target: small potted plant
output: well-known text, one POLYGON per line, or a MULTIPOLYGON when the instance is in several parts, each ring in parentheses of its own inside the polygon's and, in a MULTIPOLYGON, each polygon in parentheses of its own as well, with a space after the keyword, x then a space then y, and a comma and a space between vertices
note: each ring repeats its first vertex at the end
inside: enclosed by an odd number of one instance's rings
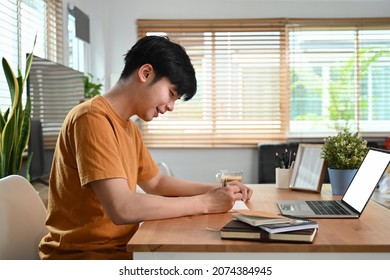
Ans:
POLYGON ((357 132, 353 133, 346 128, 345 128, 335 136, 330 136, 324 139, 324 143, 321 152, 321 156, 327 164, 332 191, 333 195, 340 195, 344 193, 349 184, 363 160, 368 151, 367 141, 362 139, 357 132))

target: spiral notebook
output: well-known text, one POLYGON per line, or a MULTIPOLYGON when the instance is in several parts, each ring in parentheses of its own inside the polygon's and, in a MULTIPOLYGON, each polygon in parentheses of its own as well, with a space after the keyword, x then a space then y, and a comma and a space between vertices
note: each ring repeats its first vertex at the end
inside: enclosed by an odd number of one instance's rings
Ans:
POLYGON ((288 215, 300 217, 315 218, 359 218, 363 212, 373 192, 378 184, 390 161, 390 151, 372 148, 368 152, 346 191, 341 200, 281 200, 276 203, 282 215, 288 215), (337 209, 333 210, 335 206, 337 209))

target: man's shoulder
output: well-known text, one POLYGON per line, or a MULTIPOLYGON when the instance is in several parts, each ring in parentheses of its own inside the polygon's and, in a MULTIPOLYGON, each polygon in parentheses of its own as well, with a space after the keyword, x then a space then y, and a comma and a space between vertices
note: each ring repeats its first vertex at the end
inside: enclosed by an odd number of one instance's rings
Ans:
POLYGON ((100 97, 95 97, 91 99, 85 101, 77 105, 71 109, 68 115, 68 117, 72 119, 72 120, 76 120, 83 115, 91 113, 92 114, 105 114, 107 110, 106 106, 104 104, 104 100, 103 102, 102 97, 98 96, 100 97))

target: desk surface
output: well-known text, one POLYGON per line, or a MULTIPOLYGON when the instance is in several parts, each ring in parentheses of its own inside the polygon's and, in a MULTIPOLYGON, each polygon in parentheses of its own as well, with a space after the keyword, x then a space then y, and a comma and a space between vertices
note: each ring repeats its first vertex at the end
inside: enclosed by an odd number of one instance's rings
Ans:
MULTIPOLYGON (((128 251, 137 252, 257 252, 265 253, 286 252, 342 252, 346 253, 367 252, 390 252, 390 211, 386 208, 371 200, 359 219, 316 219, 319 223, 319 230, 313 244, 279 243, 268 243, 252 241, 230 240, 221 240, 219 232, 210 229, 219 229, 232 218, 232 213, 202 215, 144 222, 138 231, 128 243, 127 247, 128 251)), ((251 201, 246 204, 250 209, 270 211, 275 213, 279 213, 275 200, 288 199, 330 199, 335 198, 324 189, 321 194, 287 189, 277 189, 272 185, 248 185, 254 189, 254 194, 251 201)))

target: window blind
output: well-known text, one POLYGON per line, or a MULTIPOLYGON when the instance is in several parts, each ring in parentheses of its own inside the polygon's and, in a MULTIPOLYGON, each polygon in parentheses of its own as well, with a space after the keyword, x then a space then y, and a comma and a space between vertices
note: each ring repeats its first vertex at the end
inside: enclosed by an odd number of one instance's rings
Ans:
POLYGON ((185 47, 196 70, 198 82, 198 92, 191 101, 176 104, 174 111, 142 125, 145 142, 151 147, 254 147, 260 142, 272 142, 285 141, 287 137, 324 137, 346 126, 361 132, 382 133, 390 130, 389 114, 384 105, 389 101, 389 83, 386 79, 389 69, 389 18, 367 18, 363 19, 268 19, 224 20, 138 20, 138 36, 153 35, 164 35, 185 47))
MULTIPOLYGON (((0 53, 1 57, 7 59, 11 66, 18 65, 18 47, 18 37, 17 33, 18 23, 17 19, 18 17, 18 12, 17 8, 16 1, 0 1, 0 24, 1 36, 0 53)), ((11 102, 10 100, 9 93, 8 85, 5 78, 3 69, 1 66, 0 75, 0 109, 4 112, 9 106, 11 102)), ((13 68, 14 72, 17 70, 13 68)))
POLYGON ((189 21, 163 20, 138 20, 139 37, 152 34, 168 36, 171 40, 180 43, 187 51, 195 68, 198 82, 198 91, 192 100, 185 102, 178 101, 173 112, 164 115, 147 123, 143 123, 143 133, 145 141, 149 147, 238 147, 253 146, 256 142, 267 141, 282 141, 286 138, 285 133, 288 123, 289 108, 288 95, 288 77, 285 66, 287 58, 285 25, 280 22, 229 20, 189 21))
POLYGON ((34 56, 28 82, 29 84, 28 88, 32 103, 32 118, 40 120, 42 125, 43 139, 44 149, 54 149, 63 121, 70 110, 84 99, 84 84, 83 80, 84 74, 71 68, 65 66, 61 64, 55 63, 50 60, 44 59, 34 56))
MULTIPOLYGON (((64 48, 63 43, 62 5, 62 0, 14 0, 12 1, 1 1, 0 6, 0 34, 2 41, 0 48, 1 55, 8 60, 15 73, 16 73, 18 64, 24 74, 26 55, 32 51, 34 40, 36 36, 36 44, 34 50, 34 54, 58 63, 63 63, 63 52, 64 48)), ((8 89, 3 70, 1 68, 0 83, 0 107, 2 111, 9 107, 11 102, 8 89)), ((42 123, 44 140, 48 135, 48 124, 46 121, 42 123)), ((37 101, 32 98, 32 118, 37 117, 34 114, 34 106, 37 106, 37 101)))

